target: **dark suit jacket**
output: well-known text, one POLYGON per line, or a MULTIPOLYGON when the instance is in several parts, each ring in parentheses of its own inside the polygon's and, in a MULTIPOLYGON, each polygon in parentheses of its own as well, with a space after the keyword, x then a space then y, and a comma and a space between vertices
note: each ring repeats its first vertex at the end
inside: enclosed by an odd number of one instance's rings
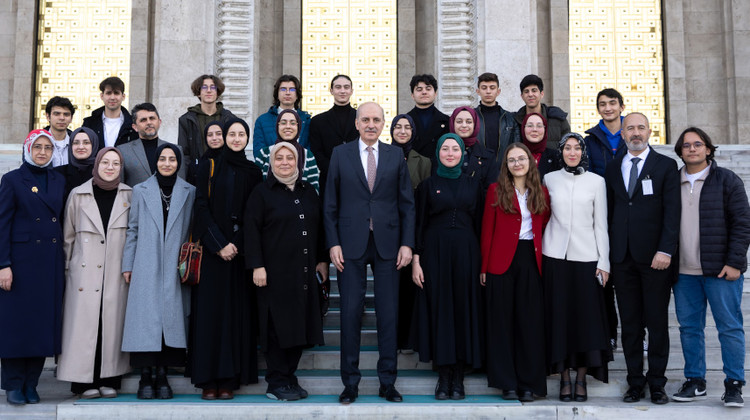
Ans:
POLYGON ((348 259, 360 258, 366 251, 369 239, 369 219, 373 219, 373 235, 378 254, 384 259, 395 259, 400 246, 414 247, 415 236, 415 210, 413 192, 409 173, 401 149, 381 142, 379 144, 379 157, 374 190, 370 192, 359 152, 359 140, 335 147, 330 163, 324 205, 324 217, 327 247, 342 246, 344 257, 348 259))
POLYGON ((413 144, 413 150, 430 159, 432 163, 433 171, 437 168, 436 152, 437 140, 443 135, 449 133, 449 116, 441 112, 433 105, 433 113, 431 123, 428 127, 423 127, 416 107, 409 111, 408 114, 414 121, 416 128, 416 137, 413 144))
MULTIPOLYGON (((142 140, 139 138, 127 143, 117 146, 122 155, 123 163, 121 174, 121 178, 125 184, 132 187, 145 181, 152 175, 147 157, 143 147, 142 140)), ((178 171, 178 176, 185 179, 187 171, 187 167, 184 157, 178 171)), ((157 142, 157 147, 165 143, 167 143, 158 137, 157 142)), ((176 146, 181 150, 181 146, 176 146)))
POLYGON ((676 163, 673 159, 660 154, 651 148, 642 168, 633 197, 629 198, 621 171, 623 156, 616 157, 606 168, 605 177, 607 188, 610 249, 610 261, 614 263, 623 262, 628 252, 637 263, 650 264, 657 251, 675 256, 679 239, 679 231, 681 211, 680 181, 676 163), (654 194, 644 196, 642 181, 651 178, 654 194))

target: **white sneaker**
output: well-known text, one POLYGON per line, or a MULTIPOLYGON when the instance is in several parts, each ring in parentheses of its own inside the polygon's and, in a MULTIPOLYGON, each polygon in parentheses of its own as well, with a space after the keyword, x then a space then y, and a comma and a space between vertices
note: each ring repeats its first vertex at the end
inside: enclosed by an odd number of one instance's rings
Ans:
POLYGON ((100 387, 99 390, 100 394, 102 398, 113 398, 117 397, 117 391, 114 389, 110 387, 100 387))
POLYGON ((87 390, 81 394, 81 398, 84 399, 93 399, 101 397, 100 391, 97 389, 89 389, 87 390))

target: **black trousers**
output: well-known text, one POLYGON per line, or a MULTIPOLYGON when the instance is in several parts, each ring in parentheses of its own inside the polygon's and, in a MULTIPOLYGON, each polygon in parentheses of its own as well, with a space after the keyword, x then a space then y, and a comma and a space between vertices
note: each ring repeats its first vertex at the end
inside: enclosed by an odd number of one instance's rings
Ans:
POLYGON ((371 232, 365 255, 357 259, 347 259, 347 249, 342 250, 345 259, 344 270, 337 276, 341 298, 341 373, 342 381, 345 386, 358 386, 361 379, 361 373, 359 369, 359 356, 360 350, 362 314, 364 307, 367 277, 366 266, 370 263, 374 276, 375 309, 377 318, 377 333, 379 356, 377 367, 379 380, 382 385, 394 385, 397 375, 397 333, 399 286, 399 276, 395 259, 381 259, 377 251, 371 232))
POLYGON ((616 308, 615 303, 615 294, 613 284, 613 282, 607 282, 606 286, 603 288, 604 296, 604 303, 608 321, 608 326, 609 338, 612 339, 617 340, 617 334, 618 320, 616 308))
POLYGON ((499 275, 488 273, 486 277, 487 321, 487 365, 488 386, 506 390, 532 391, 536 395, 545 396, 547 392, 546 385, 546 370, 544 304, 543 286, 536 259, 533 240, 519 240, 515 254, 509 269, 504 273, 499 275))
POLYGON ((269 389, 273 389, 289 385, 294 385, 299 384, 295 375, 303 350, 303 346, 296 346, 289 348, 280 348, 279 341, 272 320, 269 320, 267 343, 267 350, 265 355, 267 366, 267 372, 265 378, 268 385, 269 389))
POLYGON ((45 363, 45 357, 28 357, 24 358, 4 358, 0 359, 0 387, 4 390, 22 390, 26 388, 36 388, 45 363))
POLYGON ((623 263, 612 263, 612 274, 619 312, 622 335, 622 346, 628 371, 627 380, 630 386, 643 387, 647 382, 651 388, 664 387, 667 381, 665 375, 669 354, 668 315, 668 306, 670 298, 670 285, 669 278, 670 270, 654 270, 647 264, 636 263, 628 253, 623 263), (644 324, 648 331, 648 372, 643 375, 643 354, 644 324))

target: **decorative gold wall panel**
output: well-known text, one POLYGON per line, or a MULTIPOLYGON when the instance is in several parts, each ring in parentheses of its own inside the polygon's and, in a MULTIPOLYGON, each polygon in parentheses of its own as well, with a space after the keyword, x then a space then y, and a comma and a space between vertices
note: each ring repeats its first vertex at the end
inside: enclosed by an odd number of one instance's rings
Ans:
POLYGON ((110 76, 118 76, 125 82, 127 94, 129 79, 131 27, 131 0, 39 0, 39 20, 37 40, 37 65, 36 70, 34 127, 39 128, 48 125, 43 108, 52 96, 68 97, 76 108, 71 127, 79 127, 84 117, 90 115, 91 111, 103 105, 100 99, 99 82, 110 76))
POLYGON ((666 143, 661 8, 660 0, 569 0, 569 36, 571 120, 572 130, 581 133, 599 122, 600 117, 596 109, 596 93, 605 88, 616 88, 625 98, 625 113, 636 111, 641 112, 648 116, 653 132, 651 138, 653 143, 666 143))
POLYGON ((347 74, 353 81, 354 93, 351 100, 353 106, 372 100, 383 106, 387 122, 382 139, 388 137, 390 121, 397 111, 397 0, 302 0, 302 63, 303 109, 314 115, 329 109, 334 103, 329 90, 331 78, 337 74, 347 74))

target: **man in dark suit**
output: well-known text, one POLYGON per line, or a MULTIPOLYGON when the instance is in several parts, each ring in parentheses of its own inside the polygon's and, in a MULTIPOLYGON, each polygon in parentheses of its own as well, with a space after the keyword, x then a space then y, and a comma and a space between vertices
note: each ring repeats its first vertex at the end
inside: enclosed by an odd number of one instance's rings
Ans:
POLYGON ((610 250, 612 274, 620 315, 623 348, 628 372, 627 378, 629 387, 623 398, 623 402, 637 402, 644 397, 644 387, 648 382, 652 403, 663 404, 669 402, 664 388, 667 381, 665 374, 669 353, 668 318, 668 305, 670 297, 670 267, 677 248, 681 213, 680 182, 675 161, 658 153, 649 147, 648 140, 651 132, 647 117, 640 113, 630 113, 623 121, 622 136, 628 148, 627 153, 614 159, 606 168, 605 177, 607 185, 610 250), (648 331, 649 346, 648 355, 648 371, 644 378, 642 346, 644 323, 648 331))
POLYGON ((350 105, 350 98, 353 93, 353 84, 348 75, 339 74, 332 79, 330 89, 334 102, 333 107, 327 111, 314 116, 310 122, 309 141, 310 149, 314 154, 320 173, 320 188, 321 196, 324 196, 327 173, 334 147, 358 139, 358 132, 355 126, 356 110, 350 105))
POLYGON ((334 147, 329 169, 324 205, 324 217, 327 245, 330 249, 331 260, 339 272, 338 280, 341 297, 341 377, 345 388, 338 400, 344 404, 354 402, 358 395, 358 385, 361 379, 359 361, 361 322, 366 286, 366 265, 370 263, 375 279, 375 303, 379 357, 377 368, 380 382, 379 396, 398 403, 403 399, 394 386, 397 374, 397 333, 399 270, 411 262, 415 228, 415 215, 414 200, 409 173, 401 150, 378 140, 385 123, 383 110, 377 103, 369 102, 358 107, 355 125, 360 135, 359 140, 334 147))
POLYGON ((437 162, 435 153, 436 149, 437 141, 441 136, 449 132, 449 117, 437 109, 434 103, 436 99, 438 87, 437 81, 434 76, 428 74, 414 75, 410 82, 411 94, 416 106, 407 113, 414 119, 416 135, 413 145, 413 149, 422 155, 431 159, 433 171, 437 168, 437 162))

